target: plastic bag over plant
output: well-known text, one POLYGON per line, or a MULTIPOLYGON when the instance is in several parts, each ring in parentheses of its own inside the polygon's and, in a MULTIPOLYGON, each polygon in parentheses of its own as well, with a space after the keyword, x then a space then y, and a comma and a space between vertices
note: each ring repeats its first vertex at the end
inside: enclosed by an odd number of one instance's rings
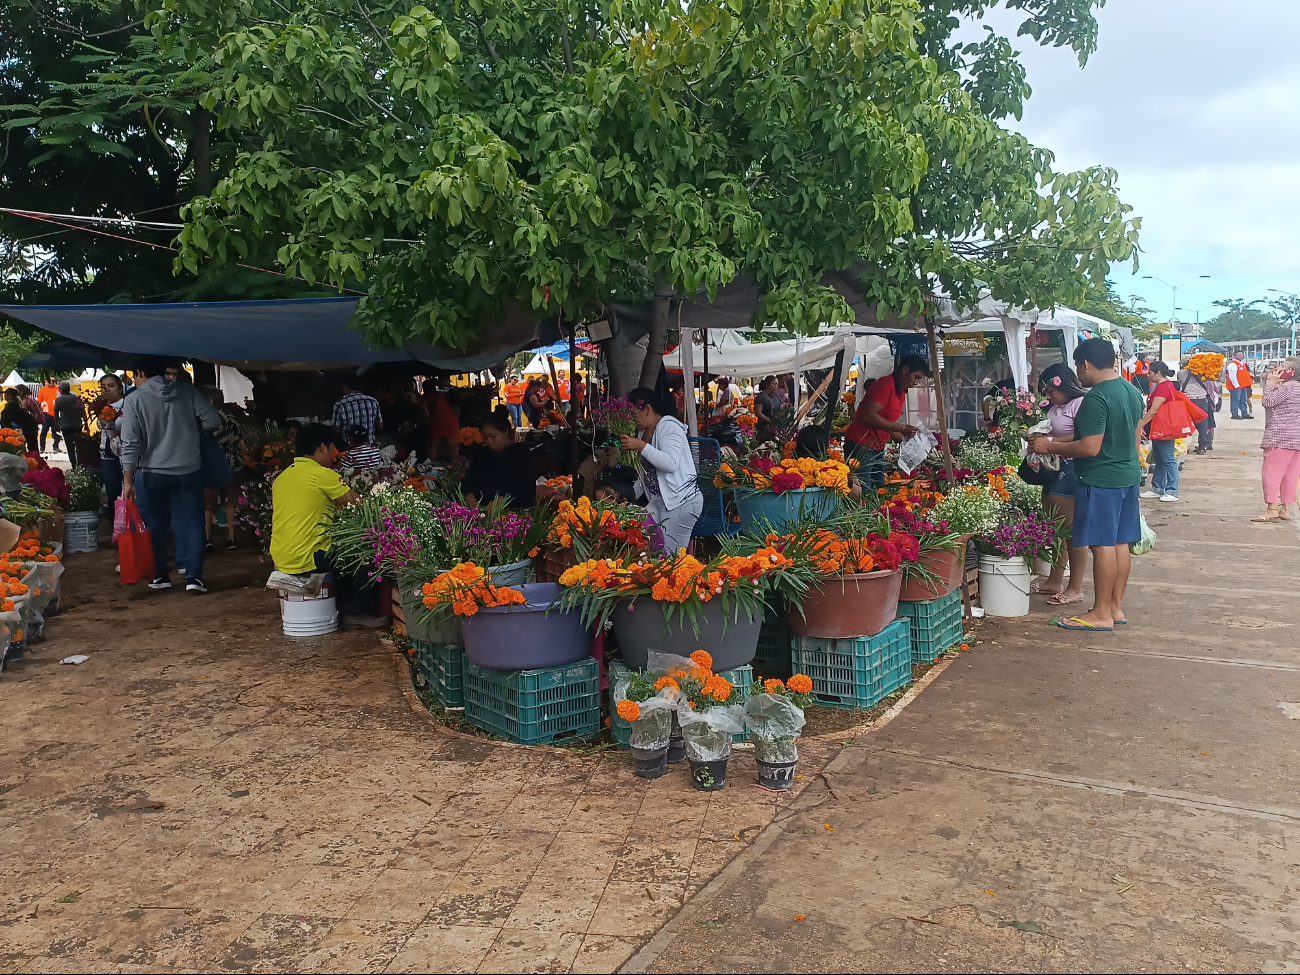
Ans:
POLYGON ((720 706, 703 711, 692 710, 684 701, 679 704, 677 713, 685 741, 688 760, 699 762, 718 761, 728 757, 732 748, 734 736, 742 730, 743 708, 739 705, 720 706))
POLYGON ((803 710, 794 702, 784 695, 761 693, 748 698, 744 707, 743 724, 754 742, 756 757, 764 761, 776 763, 792 762, 797 760, 797 746, 795 740, 800 734, 806 720, 803 710))
POLYGON ((663 696, 656 696, 639 704, 640 718, 631 722, 630 747, 640 749, 660 749, 668 746, 672 730, 672 718, 677 704, 663 696))
POLYGON ((659 652, 648 648, 646 669, 659 676, 670 675, 677 671, 685 671, 689 672, 694 665, 693 661, 687 657, 676 654, 659 652))

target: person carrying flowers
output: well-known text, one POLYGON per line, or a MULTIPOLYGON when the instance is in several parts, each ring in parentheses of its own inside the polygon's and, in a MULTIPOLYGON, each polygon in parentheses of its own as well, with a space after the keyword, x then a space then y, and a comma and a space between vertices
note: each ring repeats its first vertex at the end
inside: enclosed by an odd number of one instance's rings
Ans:
POLYGON ((654 389, 639 386, 627 396, 636 407, 635 421, 642 437, 623 435, 619 438, 624 449, 640 454, 641 476, 636 493, 646 496, 648 510, 661 530, 665 549, 670 555, 686 547, 703 507, 703 498, 696 486, 696 470, 685 425, 671 414, 671 409, 654 389))

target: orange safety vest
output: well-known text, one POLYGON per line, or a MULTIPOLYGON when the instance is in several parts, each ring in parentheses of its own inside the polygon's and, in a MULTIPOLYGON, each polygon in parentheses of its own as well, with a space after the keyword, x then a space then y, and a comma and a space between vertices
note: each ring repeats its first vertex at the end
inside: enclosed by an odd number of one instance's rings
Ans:
POLYGON ((522 383, 516 383, 508 382, 504 384, 505 399, 508 404, 515 405, 519 405, 523 403, 526 385, 522 383))
POLYGON ((1140 359, 1135 363, 1134 375, 1148 375, 1150 370, 1150 364, 1144 360, 1140 359))
POLYGON ((1236 364, 1235 378, 1231 369, 1227 369, 1227 384, 1230 389, 1239 389, 1253 386, 1253 380, 1245 363, 1239 359, 1234 358, 1228 365, 1236 364))

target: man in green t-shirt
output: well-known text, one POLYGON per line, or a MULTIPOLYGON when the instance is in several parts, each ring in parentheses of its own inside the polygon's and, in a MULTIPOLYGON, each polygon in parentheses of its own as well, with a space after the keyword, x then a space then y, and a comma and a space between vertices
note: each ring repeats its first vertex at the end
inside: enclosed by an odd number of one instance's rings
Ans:
POLYGON ((1074 460, 1079 483, 1076 488, 1071 546, 1091 548, 1094 567, 1095 596, 1093 609, 1087 614, 1053 620, 1058 627, 1079 630, 1113 630, 1115 625, 1127 623, 1121 605, 1131 566, 1130 543, 1141 540, 1138 488, 1141 477, 1137 446, 1137 429, 1145 408, 1141 394, 1119 374, 1116 352, 1110 342, 1100 338, 1080 342, 1073 355, 1080 382, 1089 389, 1075 418, 1073 441, 1062 442, 1036 436, 1029 442, 1029 451, 1041 454, 1051 453, 1074 460))

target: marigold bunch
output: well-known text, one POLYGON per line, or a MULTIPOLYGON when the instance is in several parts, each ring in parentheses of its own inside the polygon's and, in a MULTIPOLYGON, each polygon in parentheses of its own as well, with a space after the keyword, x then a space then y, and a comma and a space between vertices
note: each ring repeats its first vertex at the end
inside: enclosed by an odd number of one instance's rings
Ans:
POLYGON ((1203 380, 1217 380, 1224 368, 1225 358, 1221 353, 1195 353, 1188 361, 1187 368, 1193 375, 1203 380))
POLYGON ((832 459, 797 458, 787 456, 779 463, 760 457, 751 459, 747 466, 736 467, 729 463, 720 464, 712 478, 714 486, 721 488, 749 488, 757 490, 771 490, 778 495, 790 490, 820 487, 829 489, 841 494, 849 494, 850 466, 842 460, 832 459))
POLYGON ((105 405, 98 415, 99 420, 103 422, 113 422, 123 414, 109 405, 105 405))
POLYGON ((813 689, 813 684, 810 677, 801 673, 796 673, 784 682, 778 679, 755 680, 748 690, 750 696, 762 693, 778 695, 789 698, 801 708, 807 708, 811 702, 811 693, 813 689))
POLYGON ((509 587, 496 587, 491 584, 491 578, 487 571, 471 562, 459 564, 423 586, 423 602, 428 609, 438 610, 449 605, 456 616, 473 616, 483 607, 491 607, 526 604, 526 599, 520 591, 509 587))
POLYGON ((0 452, 22 454, 26 453, 26 442, 22 433, 18 430, 10 428, 0 428, 0 452))
POLYGON ((577 550, 579 554, 591 558, 611 557, 663 550, 659 533, 643 510, 608 502, 595 502, 585 496, 575 502, 566 498, 561 501, 545 540, 547 545, 577 550))
POLYGON ((459 442, 461 446, 475 445, 484 443, 480 428, 471 426, 461 427, 459 431, 459 442))

